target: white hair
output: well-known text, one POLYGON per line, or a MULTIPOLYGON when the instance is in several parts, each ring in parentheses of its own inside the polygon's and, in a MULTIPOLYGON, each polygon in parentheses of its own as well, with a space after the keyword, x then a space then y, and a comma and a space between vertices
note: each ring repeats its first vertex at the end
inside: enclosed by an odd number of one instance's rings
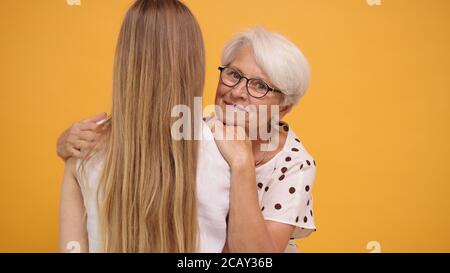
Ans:
POLYGON ((310 74, 310 70, 308 62, 300 50, 291 42, 280 34, 269 32, 261 27, 256 27, 238 34, 233 38, 228 43, 223 50, 221 62, 223 66, 230 64, 241 47, 245 45, 249 45, 253 48, 254 56, 259 67, 269 76, 271 81, 284 95, 283 105, 287 105, 296 104, 305 93, 309 84, 310 74))

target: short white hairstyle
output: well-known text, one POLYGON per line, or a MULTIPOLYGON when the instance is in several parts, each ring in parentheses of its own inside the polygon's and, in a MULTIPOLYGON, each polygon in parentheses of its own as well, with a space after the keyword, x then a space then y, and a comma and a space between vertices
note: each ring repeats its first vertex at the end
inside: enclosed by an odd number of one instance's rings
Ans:
POLYGON ((229 65, 233 60, 238 51, 242 46, 249 45, 253 48, 255 58, 258 65, 269 77, 271 82, 284 93, 284 98, 283 105, 289 105, 296 104, 305 93, 309 84, 310 76, 310 69, 307 61, 300 49, 285 37, 277 33, 269 32, 261 27, 254 27, 247 31, 239 33, 229 41, 227 45, 224 47, 221 60, 222 66, 229 65))

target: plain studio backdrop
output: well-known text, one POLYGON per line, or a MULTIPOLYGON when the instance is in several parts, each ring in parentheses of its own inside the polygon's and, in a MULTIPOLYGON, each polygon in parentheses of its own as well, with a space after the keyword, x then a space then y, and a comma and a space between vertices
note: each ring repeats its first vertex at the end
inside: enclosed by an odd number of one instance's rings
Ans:
MULTIPOLYGON (((217 70, 222 46, 234 33, 259 24, 271 31, 282 33, 300 47, 311 64, 312 75, 310 88, 297 107, 286 119, 317 162, 317 175, 313 191, 317 232, 299 242, 301 252, 370 252, 372 248, 387 252, 450 252, 450 169, 448 165, 450 153, 450 50, 450 0, 383 0, 370 6, 367 0, 213 0, 185 0, 198 19, 205 39, 207 55, 207 74, 204 105, 213 103, 219 74, 217 70)), ((110 110, 114 50, 120 24, 131 0, 81 0, 79 5, 69 5, 66 0, 23 1, 1 0, 0 8, 0 252, 58 252, 58 206, 63 163, 55 154, 55 145, 58 135, 73 122, 102 111, 110 110)))

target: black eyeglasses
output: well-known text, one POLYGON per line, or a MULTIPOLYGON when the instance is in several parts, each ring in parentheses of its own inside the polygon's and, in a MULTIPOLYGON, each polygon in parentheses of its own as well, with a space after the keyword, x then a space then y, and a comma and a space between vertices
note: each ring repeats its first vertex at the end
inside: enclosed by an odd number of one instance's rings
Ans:
POLYGON ((241 75, 238 71, 230 67, 225 66, 223 67, 219 67, 220 73, 220 77, 223 84, 229 87, 234 87, 238 85, 242 78, 246 79, 246 88, 249 95, 255 98, 263 98, 269 92, 277 92, 282 93, 282 91, 275 89, 271 87, 261 79, 250 79, 246 77, 241 75))

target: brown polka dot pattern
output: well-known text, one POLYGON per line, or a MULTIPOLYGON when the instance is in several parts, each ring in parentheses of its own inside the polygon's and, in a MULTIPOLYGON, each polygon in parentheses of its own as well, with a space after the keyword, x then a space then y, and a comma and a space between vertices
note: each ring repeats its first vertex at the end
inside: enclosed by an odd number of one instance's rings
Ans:
MULTIPOLYGON (((316 166, 315 160, 311 157, 300 143, 300 139, 294 138, 287 140, 282 152, 274 163, 268 165, 268 171, 261 172, 261 177, 257 176, 257 184, 259 199, 261 203, 260 209, 266 213, 270 213, 271 217, 276 217, 280 220, 291 222, 297 225, 309 225, 300 229, 308 229, 310 225, 314 225, 312 198, 310 195, 312 183, 311 177, 309 172, 303 172, 303 169, 308 170, 308 167, 316 166)), ((279 124, 279 130, 288 132, 290 128, 288 124, 280 121, 279 124)), ((292 135, 291 131, 288 135, 288 137, 292 135)))

